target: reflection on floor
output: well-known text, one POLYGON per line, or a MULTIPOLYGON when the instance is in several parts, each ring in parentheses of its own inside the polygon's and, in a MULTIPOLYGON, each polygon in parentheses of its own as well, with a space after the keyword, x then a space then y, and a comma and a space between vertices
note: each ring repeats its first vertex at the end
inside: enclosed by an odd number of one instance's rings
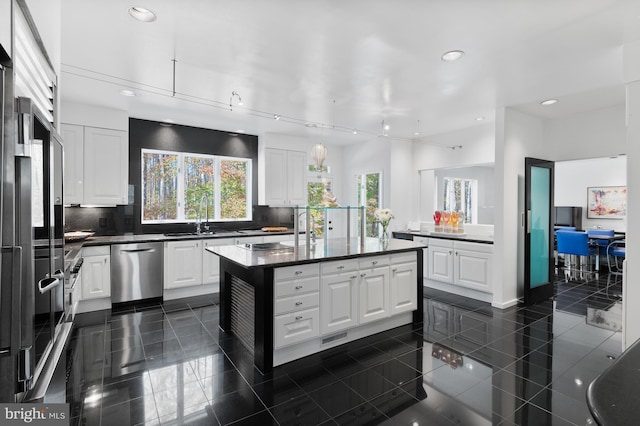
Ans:
POLYGON ((67 352, 66 376, 66 400, 70 405, 72 425, 188 424, 199 425, 226 424, 249 425, 377 424, 394 425, 532 425, 593 424, 585 400, 586 386, 621 353, 620 313, 621 283, 605 277, 589 282, 558 282, 556 299, 530 308, 518 307, 503 311, 494 309, 487 304, 432 290, 425 290, 424 328, 401 327, 333 350, 276 368, 272 374, 264 375, 254 368, 251 357, 237 340, 218 331, 218 306, 205 299, 143 307, 117 313, 104 312, 80 315, 67 352))

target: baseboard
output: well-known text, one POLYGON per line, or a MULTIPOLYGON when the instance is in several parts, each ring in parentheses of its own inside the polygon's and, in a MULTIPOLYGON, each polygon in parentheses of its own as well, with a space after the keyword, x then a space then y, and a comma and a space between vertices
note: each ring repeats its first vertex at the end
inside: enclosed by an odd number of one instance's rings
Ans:
POLYGON ((90 312, 107 309, 111 309, 111 301, 110 296, 106 298, 93 299, 77 301, 78 303, 73 316, 76 314, 90 312))
POLYGON ((518 304, 519 300, 517 298, 503 303, 499 303, 494 301, 491 302, 492 307, 494 307, 500 309, 506 309, 510 307, 515 306, 518 304))
POLYGON ((196 286, 173 289, 165 289, 163 294, 163 298, 165 301, 197 296, 207 295, 217 293, 219 292, 219 285, 198 285, 196 286))

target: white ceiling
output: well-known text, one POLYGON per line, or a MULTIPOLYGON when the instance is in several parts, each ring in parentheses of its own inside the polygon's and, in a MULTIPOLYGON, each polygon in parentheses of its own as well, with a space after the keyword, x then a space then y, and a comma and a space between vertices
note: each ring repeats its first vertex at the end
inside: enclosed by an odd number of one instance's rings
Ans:
POLYGON ((425 136, 477 125, 477 116, 492 120, 498 107, 515 106, 528 113, 547 118, 623 103, 622 68, 622 45, 640 38, 640 2, 635 0, 347 0, 304 1, 296 0, 189 0, 142 0, 135 2, 120 0, 62 0, 62 71, 60 89, 62 100, 127 110, 131 116, 156 120, 170 118, 181 124, 254 134, 269 132, 298 134, 343 144, 366 140, 381 133, 382 121, 389 125, 389 138, 414 139, 417 129, 425 136), (141 23, 131 18, 127 11, 132 5, 150 8, 159 16, 155 23, 141 23), (458 62, 446 63, 440 59, 443 52, 456 48, 467 52, 458 62), (228 108, 232 90, 239 93, 245 105, 228 108), (561 102, 551 107, 540 107, 539 100, 557 98, 561 102), (123 87, 135 90, 139 95, 132 98, 118 94, 123 87), (173 97, 173 58, 176 62, 175 93, 173 97), (306 128, 304 123, 317 123, 319 128, 306 128), (280 121, 271 118, 274 113, 283 115, 280 121))

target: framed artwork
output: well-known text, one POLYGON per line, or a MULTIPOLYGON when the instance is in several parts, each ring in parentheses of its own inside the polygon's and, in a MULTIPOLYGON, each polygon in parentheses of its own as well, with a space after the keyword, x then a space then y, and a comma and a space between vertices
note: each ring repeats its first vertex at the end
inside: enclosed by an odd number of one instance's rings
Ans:
POLYGON ((587 218, 592 219, 602 218, 611 219, 622 219, 626 216, 627 198, 627 186, 606 186, 602 187, 587 187, 588 194, 587 209, 587 218))

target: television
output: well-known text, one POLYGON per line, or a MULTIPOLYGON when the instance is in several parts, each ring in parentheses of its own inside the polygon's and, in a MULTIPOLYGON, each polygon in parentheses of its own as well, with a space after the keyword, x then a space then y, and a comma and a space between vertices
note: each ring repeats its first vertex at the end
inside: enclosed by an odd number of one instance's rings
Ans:
POLYGON ((582 230, 582 207, 572 206, 555 206, 555 219, 554 226, 573 226, 578 230, 582 230))

